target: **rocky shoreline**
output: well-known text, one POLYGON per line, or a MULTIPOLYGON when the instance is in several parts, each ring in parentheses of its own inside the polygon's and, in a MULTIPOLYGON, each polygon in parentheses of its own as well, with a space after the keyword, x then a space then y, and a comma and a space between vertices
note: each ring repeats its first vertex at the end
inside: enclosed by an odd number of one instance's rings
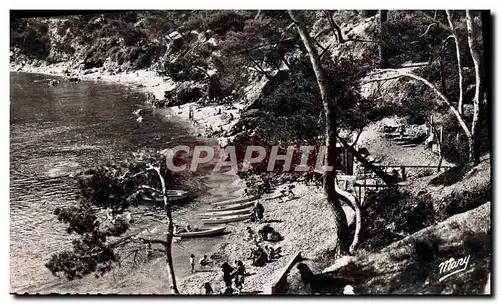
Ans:
MULTIPOLYGON (((47 64, 46 62, 36 61, 33 63, 12 61, 10 64, 10 72, 17 72, 35 73, 63 77, 68 81, 103 81, 132 86, 151 95, 149 102, 164 99, 165 91, 171 90, 175 87, 175 83, 157 75, 153 70, 115 71, 110 71, 103 68, 98 68, 82 70, 72 68, 72 64, 68 62, 64 62, 55 64, 47 64)), ((240 112, 244 107, 242 103, 236 103, 230 108, 223 105, 212 105, 200 106, 193 102, 184 104, 179 106, 169 107, 173 114, 184 120, 189 121, 193 135, 205 136, 209 136, 213 134, 218 134, 217 138, 222 146, 227 142, 227 137, 222 135, 226 132, 237 122, 240 116, 240 112), (194 111, 194 120, 189 120, 189 109, 192 107, 194 111)))

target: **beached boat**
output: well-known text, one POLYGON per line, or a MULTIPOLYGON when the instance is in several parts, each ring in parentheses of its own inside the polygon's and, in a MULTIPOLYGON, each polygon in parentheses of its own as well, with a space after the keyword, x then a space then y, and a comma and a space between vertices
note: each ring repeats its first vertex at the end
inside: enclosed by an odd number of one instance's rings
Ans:
POLYGON ((213 224, 228 223, 233 222, 246 220, 250 218, 252 214, 243 214, 239 215, 236 215, 220 217, 213 217, 206 219, 202 219, 202 222, 206 224, 213 224))
POLYGON ((253 210, 251 209, 238 209, 240 210, 236 210, 218 211, 208 212, 199 214, 200 217, 205 218, 215 217, 224 216, 228 216, 232 215, 243 214, 252 213, 253 210))
POLYGON ((228 200, 217 202, 213 202, 212 205, 217 206, 221 206, 230 205, 234 204, 239 203, 249 202, 254 200, 259 197, 255 196, 249 196, 247 197, 242 197, 228 200))
POLYGON ((213 228, 204 228, 197 231, 187 232, 183 232, 175 234, 173 235, 176 237, 185 237, 183 238, 190 237, 204 237, 220 235, 221 234, 225 231, 226 227, 217 227, 213 228))
MULTIPOLYGON (((179 201, 188 199, 190 197, 188 192, 183 190, 167 190, 167 197, 170 203, 171 202, 177 202, 179 201)), ((148 203, 160 204, 164 204, 162 195, 158 194, 155 194, 151 197, 147 197, 143 196, 140 200, 140 201, 148 203)))
POLYGON ((222 211, 235 210, 244 209, 252 206, 255 204, 252 202, 245 202, 243 203, 238 203, 230 205, 226 205, 213 208, 208 210, 209 212, 222 211))

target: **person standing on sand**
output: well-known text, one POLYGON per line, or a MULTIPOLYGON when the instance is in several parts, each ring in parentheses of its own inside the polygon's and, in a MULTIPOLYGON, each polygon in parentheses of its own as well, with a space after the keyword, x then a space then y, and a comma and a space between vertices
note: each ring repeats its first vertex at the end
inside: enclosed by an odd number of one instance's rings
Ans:
POLYGON ((210 283, 209 282, 205 282, 203 286, 203 290, 202 293, 206 295, 214 294, 214 291, 210 283))
POLYGON ((243 287, 244 281, 244 277, 246 273, 246 270, 244 265, 242 261, 241 260, 237 260, 239 261, 236 261, 236 269, 234 273, 235 282, 235 286, 238 290, 238 291, 240 294, 243 287))
POLYGON ((195 271, 195 256, 196 255, 192 254, 190 256, 190 263, 191 269, 191 273, 194 273, 195 271))
POLYGON ((400 132, 400 139, 403 139, 404 135, 406 131, 406 128, 404 124, 403 123, 400 127, 399 134, 400 132))
POLYGON ((254 212, 254 216, 255 220, 256 220, 260 223, 262 221, 264 212, 264 208, 262 204, 259 202, 257 202, 254 207, 253 212, 254 212))
POLYGON ((223 273, 223 280, 226 286, 226 290, 227 289, 231 288, 232 284, 232 278, 231 274, 233 271, 233 267, 232 267, 226 262, 225 262, 221 265, 221 269, 223 273))

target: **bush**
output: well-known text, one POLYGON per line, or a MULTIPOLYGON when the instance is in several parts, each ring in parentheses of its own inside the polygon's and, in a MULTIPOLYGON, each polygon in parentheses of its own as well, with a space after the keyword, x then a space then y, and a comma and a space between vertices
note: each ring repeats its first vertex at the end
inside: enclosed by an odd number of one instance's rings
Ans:
POLYGON ((51 48, 50 43, 50 39, 48 35, 48 26, 44 21, 37 19, 22 19, 20 20, 13 20, 10 25, 10 46, 19 48, 22 54, 26 55, 30 58, 44 60, 49 56, 51 48))

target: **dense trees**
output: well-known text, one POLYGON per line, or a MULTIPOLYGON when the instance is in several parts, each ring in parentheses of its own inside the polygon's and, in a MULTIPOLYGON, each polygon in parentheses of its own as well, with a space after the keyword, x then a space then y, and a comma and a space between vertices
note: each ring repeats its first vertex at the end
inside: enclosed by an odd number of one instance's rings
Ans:
MULTIPOLYGON (((450 99, 448 94, 439 88, 428 79, 411 72, 396 68, 390 69, 383 69, 375 73, 383 73, 388 72, 392 74, 384 79, 402 77, 407 77, 419 81, 432 90, 446 105, 455 117, 467 139, 468 147, 468 159, 470 163, 475 164, 479 163, 481 140, 480 130, 481 122, 484 118, 483 114, 485 101, 484 100, 484 89, 482 84, 483 70, 482 57, 480 53, 480 46, 478 41, 482 39, 476 29, 480 26, 476 23, 481 18, 477 16, 476 20, 472 17, 473 13, 466 11, 467 36, 469 47, 468 52, 470 52, 472 60, 474 64, 475 76, 474 84, 475 88, 475 92, 473 100, 473 111, 471 127, 467 127, 467 118, 463 110, 463 76, 459 76, 459 98, 458 102, 450 99)), ((463 75, 463 69, 461 63, 461 53, 458 42, 456 44, 456 57, 458 69, 458 75, 463 75)), ((450 27, 448 30, 452 33, 451 37, 458 41, 459 37, 451 18, 450 12, 447 12, 448 20, 450 27)))

